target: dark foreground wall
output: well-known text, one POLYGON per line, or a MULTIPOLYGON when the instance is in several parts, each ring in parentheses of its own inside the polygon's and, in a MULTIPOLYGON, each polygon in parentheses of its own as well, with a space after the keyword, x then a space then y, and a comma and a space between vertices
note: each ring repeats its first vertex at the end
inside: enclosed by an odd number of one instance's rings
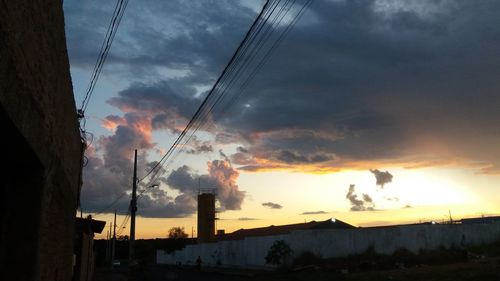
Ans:
POLYGON ((0 279, 33 280, 72 280, 74 220, 79 190, 79 183, 81 146, 70 77, 64 30, 64 20, 61 0, 0 0, 0 109, 1 143, 0 158, 3 164, 0 170, 0 279))

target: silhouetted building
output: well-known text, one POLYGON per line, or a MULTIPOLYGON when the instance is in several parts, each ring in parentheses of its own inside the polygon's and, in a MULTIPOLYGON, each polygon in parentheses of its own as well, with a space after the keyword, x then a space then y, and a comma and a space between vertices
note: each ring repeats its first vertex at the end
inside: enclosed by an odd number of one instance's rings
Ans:
POLYGON ((329 229, 352 229, 357 228, 354 226, 337 219, 332 219, 327 220, 318 222, 314 221, 303 223, 284 225, 280 225, 276 226, 272 225, 267 227, 254 228, 250 229, 240 229, 231 233, 218 235, 218 240, 233 240, 242 239, 246 237, 262 236, 266 236, 288 234, 292 231, 297 230, 306 230, 329 229))
POLYGON ((103 221, 94 220, 90 218, 85 219, 81 218, 76 218, 75 227, 74 263, 75 262, 74 268, 73 281, 88 281, 92 280, 95 262, 94 247, 94 233, 101 233, 106 223, 103 221))
POLYGON ((2 143, 2 168, 0 172, 0 270, 3 279, 28 280, 71 280, 73 267, 74 227, 80 184, 82 145, 79 130, 69 68, 64 29, 63 1, 45 0, 17 0, 13 1, 1 1, 0 18, 0 123, 2 143))
POLYGON ((197 235, 198 239, 198 243, 206 243, 215 241, 215 194, 211 191, 202 191, 198 196, 198 219, 197 223, 198 227, 198 233, 197 235))
POLYGON ((470 218, 462 219, 459 221, 463 224, 475 224, 482 223, 480 224, 487 223, 495 223, 500 222, 500 216, 492 216, 490 217, 484 217, 470 218))

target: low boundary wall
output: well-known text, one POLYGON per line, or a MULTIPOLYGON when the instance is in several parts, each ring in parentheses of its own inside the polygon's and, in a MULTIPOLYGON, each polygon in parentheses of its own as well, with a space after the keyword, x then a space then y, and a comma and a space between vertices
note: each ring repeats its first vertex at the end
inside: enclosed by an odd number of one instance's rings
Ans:
POLYGON ((284 240, 292 247, 294 257, 306 250, 324 258, 333 258, 362 253, 372 246, 377 253, 384 254, 392 254, 396 249, 404 248, 415 253, 422 249, 429 250, 441 247, 464 247, 493 242, 500 239, 500 222, 465 224, 428 224, 349 229, 341 230, 337 229, 327 230, 303 230, 293 231, 289 234, 281 235, 254 237, 250 237, 240 240, 233 240, 185 246, 187 247, 169 254, 162 250, 157 250, 157 264, 195 264, 195 260, 200 256, 204 265, 262 269, 273 268, 265 263, 265 257, 272 244, 277 240, 284 240))

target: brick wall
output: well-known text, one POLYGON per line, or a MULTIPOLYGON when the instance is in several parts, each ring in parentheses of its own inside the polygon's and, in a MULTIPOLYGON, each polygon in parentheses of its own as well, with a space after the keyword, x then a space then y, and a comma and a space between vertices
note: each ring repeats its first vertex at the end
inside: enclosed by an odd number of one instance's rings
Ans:
POLYGON ((2 276, 9 276, 9 270, 14 271, 18 266, 23 269, 16 280, 71 280, 74 223, 79 185, 81 147, 65 40, 62 0, 0 0, 0 110, 2 130, 2 147, 5 151, 3 160, 9 167, 0 172, 2 178, 9 177, 8 181, 0 183, 2 189, 1 210, 2 227, 0 232, 2 276))

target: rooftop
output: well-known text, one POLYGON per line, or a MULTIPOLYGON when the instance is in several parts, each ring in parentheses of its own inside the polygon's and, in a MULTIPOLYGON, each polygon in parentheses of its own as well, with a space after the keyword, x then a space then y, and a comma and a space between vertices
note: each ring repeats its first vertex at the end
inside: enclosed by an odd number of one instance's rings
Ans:
POLYGON ((332 218, 324 221, 311 221, 311 222, 276 226, 272 225, 267 227, 254 228, 250 229, 240 229, 231 233, 226 234, 218 236, 219 240, 235 240, 242 239, 246 237, 259 236, 267 236, 276 235, 287 234, 295 230, 303 230, 326 229, 352 229, 356 227, 337 219, 332 218))

